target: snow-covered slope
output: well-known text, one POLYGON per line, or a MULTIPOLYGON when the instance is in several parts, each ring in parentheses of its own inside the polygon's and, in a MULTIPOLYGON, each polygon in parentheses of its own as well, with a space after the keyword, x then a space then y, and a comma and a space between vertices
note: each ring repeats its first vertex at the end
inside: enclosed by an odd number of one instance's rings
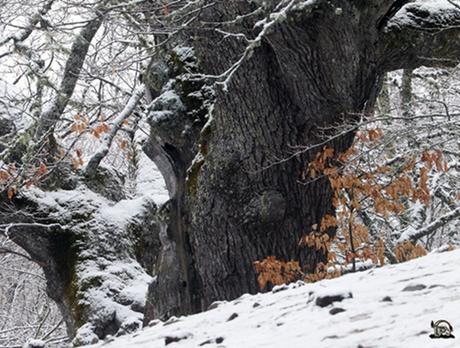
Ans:
POLYGON ((395 348, 408 347, 460 347, 460 273, 458 269, 460 262, 460 250, 449 252, 437 253, 406 263, 343 276, 337 279, 311 284, 298 283, 278 288, 276 293, 245 295, 235 301, 215 303, 210 311, 192 316, 171 319, 165 323, 160 322, 132 335, 108 340, 104 344, 91 347, 117 348, 196 347, 256 348, 279 347, 299 348, 338 347, 352 348, 363 347, 395 348), (455 339, 432 339, 428 336, 433 332, 430 323, 441 319, 449 320, 454 329, 455 339), (330 296, 344 294, 345 300, 322 307, 318 306, 330 296))

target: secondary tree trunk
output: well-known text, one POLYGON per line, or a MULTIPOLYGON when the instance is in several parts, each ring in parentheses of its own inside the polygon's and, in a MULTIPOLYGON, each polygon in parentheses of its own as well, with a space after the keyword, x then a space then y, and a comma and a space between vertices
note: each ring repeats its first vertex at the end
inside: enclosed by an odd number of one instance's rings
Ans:
POLYGON ((64 187, 55 187, 55 191, 45 191, 35 188, 26 191, 11 201, 6 199, 0 207, 0 218, 6 229, 6 236, 27 251, 32 259, 42 267, 47 281, 47 293, 57 304, 66 323, 68 335, 76 346, 94 343, 108 335, 121 335, 142 327, 145 299, 145 292, 152 278, 160 244, 155 205, 147 197, 143 203, 140 196, 130 201, 123 193, 123 186, 115 173, 100 169, 97 175, 90 180, 72 177, 80 182, 78 186, 64 185, 66 175, 62 172, 58 179, 64 187))

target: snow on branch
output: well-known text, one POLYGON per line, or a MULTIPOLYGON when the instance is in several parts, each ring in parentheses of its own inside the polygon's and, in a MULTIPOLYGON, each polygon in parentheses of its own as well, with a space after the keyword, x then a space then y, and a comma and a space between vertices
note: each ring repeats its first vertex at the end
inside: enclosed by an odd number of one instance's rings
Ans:
POLYGON ((0 41, 0 46, 4 45, 11 40, 16 44, 16 43, 25 41, 32 33, 38 23, 44 20, 44 16, 49 12, 55 0, 50 0, 45 3, 43 7, 38 10, 35 14, 28 18, 28 22, 24 29, 21 30, 12 35, 5 38, 0 41))
POLYGON ((398 239, 398 243, 402 243, 408 240, 415 242, 423 237, 427 236, 436 232, 440 228, 444 226, 450 222, 460 217, 460 206, 448 213, 440 217, 426 226, 418 230, 413 230, 407 231, 401 235, 402 236, 398 239))
POLYGON ((53 231, 57 229, 62 229, 63 227, 62 225, 58 224, 44 224, 36 222, 32 222, 34 223, 18 223, 0 224, 0 233, 2 233, 5 237, 10 238, 11 233, 15 229, 40 229, 48 231, 53 231))
POLYGON ((123 125, 124 121, 128 119, 133 112, 144 95, 146 90, 145 85, 140 85, 135 89, 128 102, 118 117, 114 120, 111 131, 103 138, 101 146, 91 158, 88 163, 85 170, 85 174, 90 177, 94 175, 99 165, 104 158, 108 153, 112 143, 117 133, 123 125))
POLYGON ((92 40, 96 34, 102 23, 103 19, 103 13, 96 9, 97 16, 86 24, 81 31, 76 37, 72 45, 71 50, 66 62, 58 94, 49 107, 44 110, 40 116, 39 124, 36 133, 36 139, 39 140, 50 131, 59 120, 67 105, 72 95, 76 85, 92 40))

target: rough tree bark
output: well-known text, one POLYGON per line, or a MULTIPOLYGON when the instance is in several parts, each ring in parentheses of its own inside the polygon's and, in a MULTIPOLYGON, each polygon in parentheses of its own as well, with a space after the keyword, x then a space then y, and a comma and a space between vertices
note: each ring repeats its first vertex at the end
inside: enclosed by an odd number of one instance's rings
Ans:
MULTIPOLYGON (((459 9, 452 5, 447 14, 443 9, 433 12, 416 2, 403 6, 409 1, 322 1, 294 2, 282 20, 266 34, 249 59, 245 60, 224 90, 217 88, 217 96, 201 134, 192 140, 195 159, 191 161, 190 146, 184 151, 172 142, 160 140, 160 148, 167 152, 167 163, 174 171, 163 168, 165 177, 174 177, 175 182, 169 238, 163 249, 163 262, 157 281, 150 288, 147 319, 200 311, 216 300, 232 299, 246 292, 253 293, 258 290, 253 262, 272 255, 285 260, 297 259, 309 271, 327 256, 319 252, 299 247, 298 242, 327 213, 333 212, 331 201, 332 194, 327 180, 321 179, 302 185, 300 177, 315 151, 292 156, 293 146, 309 146, 322 142, 325 136, 334 134, 334 125, 356 121, 362 114, 371 112, 385 73, 394 69, 424 65, 451 65, 457 63, 458 45, 450 40, 458 36, 458 28, 449 28, 460 20, 459 9)), ((205 74, 218 75, 241 57, 246 46, 245 41, 230 35, 224 39, 214 34, 201 35, 198 30, 190 45, 194 47, 201 71, 205 74)), ((217 17, 223 22, 255 10, 248 1, 236 1, 231 3, 218 4, 202 14, 205 21, 217 17)), ((349 148, 354 135, 349 133, 327 144, 339 152, 349 148)), ((238 31, 250 37, 252 24, 238 26, 238 31)))
MULTIPOLYGON (((39 198, 18 196, 11 202, 4 196, 0 213, 2 229, 44 267, 50 294, 60 305, 72 336, 77 328, 89 321, 92 333, 100 337, 128 328, 118 319, 118 310, 105 311, 107 302, 129 306, 119 294, 130 284, 129 280, 153 272, 158 276, 149 289, 145 320, 202 311, 215 300, 233 299, 244 293, 258 291, 253 262, 272 255, 285 260, 297 259, 309 271, 328 255, 298 246, 299 238, 307 233, 328 213, 333 213, 331 188, 325 178, 306 183, 302 179, 303 171, 321 146, 307 152, 298 150, 320 143, 334 134, 334 126, 356 121, 364 113, 371 113, 385 73, 394 69, 456 64, 460 51, 459 36, 460 9, 453 5, 437 10, 418 1, 371 0, 365 1, 324 0, 260 1, 239 0, 235 1, 214 1, 199 12, 198 21, 165 49, 159 60, 153 60, 144 79, 153 102, 150 117, 151 135, 143 150, 157 165, 164 176, 171 199, 159 209, 152 207, 142 216, 113 235, 118 227, 107 221, 101 227, 98 212, 104 207, 87 205, 82 212, 78 199, 43 207, 39 198), (134 273, 113 271, 117 279, 124 279, 117 289, 107 285, 103 274, 116 263, 127 262, 136 265, 134 273), (226 71, 243 56, 241 63, 225 84, 215 84, 211 77, 226 71), (106 296, 101 303, 87 300, 95 292, 102 291, 106 296), (249 49, 245 38, 256 37, 263 34, 249 49), (215 28, 240 34, 222 36, 215 28), (265 18, 265 26, 254 26, 255 22, 265 18), (250 15, 259 5, 264 8, 250 15), (70 213, 63 219, 62 210, 70 213), (96 268, 100 273, 87 273, 96 268)), ((115 205, 125 197, 118 197, 119 184, 102 172, 90 178, 60 173, 60 179, 68 177, 69 182, 46 186, 41 190, 74 190, 83 184, 83 197, 99 194, 115 205)), ((338 152, 348 149, 353 139, 353 133, 347 133, 326 144, 338 152)), ((39 137, 46 133, 39 128, 39 137)), ((53 125, 44 124, 49 131, 53 125)))

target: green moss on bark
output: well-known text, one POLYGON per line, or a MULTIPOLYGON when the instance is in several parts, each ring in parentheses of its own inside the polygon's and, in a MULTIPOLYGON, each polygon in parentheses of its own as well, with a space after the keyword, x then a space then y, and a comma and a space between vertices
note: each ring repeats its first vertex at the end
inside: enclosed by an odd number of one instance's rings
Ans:
POLYGON ((55 232, 50 236, 51 246, 51 255, 56 265, 57 274, 61 280, 63 285, 63 294, 64 300, 70 309, 70 314, 74 322, 76 327, 78 327, 84 324, 83 316, 83 310, 78 300, 78 291, 76 271, 76 267, 78 259, 78 250, 79 238, 73 233, 59 231, 61 232, 55 232))
POLYGON ((189 170, 186 183, 187 187, 188 194, 191 196, 195 196, 197 192, 198 186, 199 172, 200 174, 201 169, 205 162, 204 158, 201 157, 193 163, 189 170))

